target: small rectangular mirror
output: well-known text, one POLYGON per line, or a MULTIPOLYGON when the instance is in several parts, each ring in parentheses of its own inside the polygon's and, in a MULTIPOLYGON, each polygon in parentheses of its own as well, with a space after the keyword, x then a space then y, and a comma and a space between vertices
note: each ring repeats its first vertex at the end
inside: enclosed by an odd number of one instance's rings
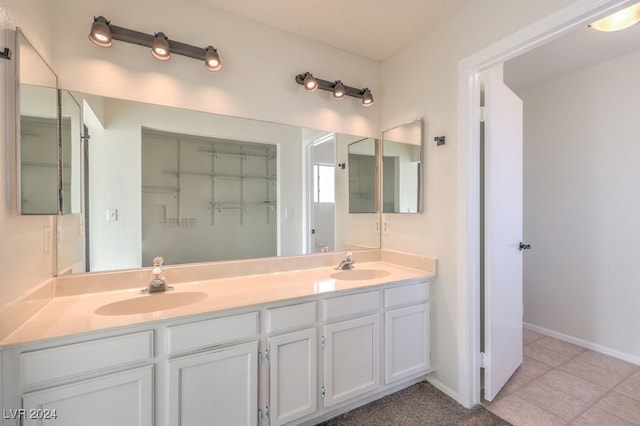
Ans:
POLYGON ((350 144, 348 147, 348 164, 347 164, 349 179, 349 213, 376 213, 378 188, 377 169, 376 140, 371 138, 366 138, 350 144))
POLYGON ((421 213, 423 209, 422 182, 424 158, 423 129, 423 119, 418 119, 412 122, 382 132, 382 213, 421 213))
POLYGON ((15 110, 19 113, 16 118, 16 142, 10 155, 17 166, 11 166, 15 190, 10 201, 10 208, 21 214, 32 214, 55 215, 59 213, 59 161, 58 157, 59 135, 57 76, 29 42, 21 31, 16 29, 16 50, 15 61, 16 85, 15 110))

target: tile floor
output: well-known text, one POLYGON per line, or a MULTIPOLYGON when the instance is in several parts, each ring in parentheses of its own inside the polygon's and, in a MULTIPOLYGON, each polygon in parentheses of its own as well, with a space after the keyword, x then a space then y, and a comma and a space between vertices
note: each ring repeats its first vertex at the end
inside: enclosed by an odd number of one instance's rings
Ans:
POLYGON ((570 425, 589 426, 624 426, 635 425, 640 426, 640 366, 582 348, 578 346, 525 329, 523 342, 524 362, 498 395, 492 402, 484 401, 483 405, 495 414, 516 426, 570 425))

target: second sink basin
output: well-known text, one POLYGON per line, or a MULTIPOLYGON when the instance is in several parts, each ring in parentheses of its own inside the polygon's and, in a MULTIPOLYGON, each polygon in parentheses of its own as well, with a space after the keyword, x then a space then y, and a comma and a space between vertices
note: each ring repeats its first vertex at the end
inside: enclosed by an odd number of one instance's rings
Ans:
POLYGON ((381 278, 390 275, 388 271, 373 269, 353 269, 349 270, 344 270, 331 274, 330 277, 334 279, 349 280, 368 280, 372 279, 381 278))
POLYGON ((102 306, 95 310, 95 314, 108 316, 119 315, 128 315, 145 313, 165 310, 188 305, 197 302, 206 298, 208 294, 200 292, 180 292, 176 293, 170 292, 159 292, 137 296, 132 298, 110 303, 102 306))

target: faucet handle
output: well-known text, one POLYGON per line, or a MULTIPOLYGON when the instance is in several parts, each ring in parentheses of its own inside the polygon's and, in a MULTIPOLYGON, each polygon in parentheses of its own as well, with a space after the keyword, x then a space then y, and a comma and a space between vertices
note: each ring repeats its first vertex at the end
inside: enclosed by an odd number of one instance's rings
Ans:
POLYGON ((349 260, 353 260, 351 259, 352 257, 352 253, 351 251, 347 251, 345 254, 345 259, 349 260))
POLYGON ((153 266, 156 267, 160 267, 163 265, 164 259, 164 258, 160 256, 155 256, 153 260, 153 266))

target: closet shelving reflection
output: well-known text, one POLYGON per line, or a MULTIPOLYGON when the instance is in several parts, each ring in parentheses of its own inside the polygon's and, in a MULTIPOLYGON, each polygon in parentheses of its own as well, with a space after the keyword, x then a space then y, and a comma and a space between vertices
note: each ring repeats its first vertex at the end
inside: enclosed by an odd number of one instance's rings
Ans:
POLYGON ((277 153, 275 145, 222 140, 171 134, 167 135, 161 132, 146 130, 154 136, 171 139, 175 144, 173 168, 167 168, 168 160, 158 161, 166 166, 158 170, 162 175, 174 177, 175 186, 143 184, 143 193, 170 194, 175 198, 176 214, 174 218, 168 217, 165 207, 163 222, 169 226, 194 227, 197 222, 195 218, 184 218, 183 209, 191 210, 193 206, 187 208, 184 204, 185 192, 201 191, 201 184, 194 184, 194 179, 201 178, 210 182, 210 199, 206 206, 210 213, 210 223, 215 226, 216 216, 226 211, 237 211, 239 223, 244 224, 248 210, 264 210, 266 214, 266 225, 270 224, 275 216, 277 175, 276 164, 277 153), (208 167, 204 167, 203 155, 210 156, 208 167))

